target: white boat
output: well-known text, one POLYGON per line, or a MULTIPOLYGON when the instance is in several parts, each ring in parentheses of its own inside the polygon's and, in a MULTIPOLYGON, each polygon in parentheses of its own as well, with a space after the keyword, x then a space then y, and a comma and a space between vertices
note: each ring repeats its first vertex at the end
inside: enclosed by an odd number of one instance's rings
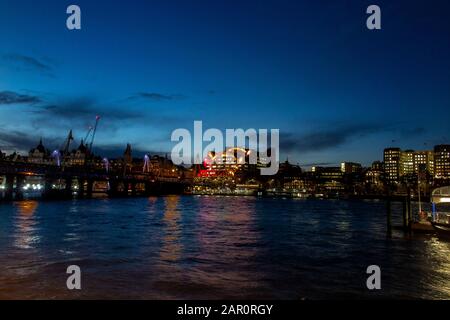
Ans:
POLYGON ((440 234, 450 236, 450 212, 446 212, 438 211, 437 205, 444 203, 450 203, 450 186, 441 187, 433 190, 431 198, 432 207, 432 211, 431 222, 435 230, 440 234))

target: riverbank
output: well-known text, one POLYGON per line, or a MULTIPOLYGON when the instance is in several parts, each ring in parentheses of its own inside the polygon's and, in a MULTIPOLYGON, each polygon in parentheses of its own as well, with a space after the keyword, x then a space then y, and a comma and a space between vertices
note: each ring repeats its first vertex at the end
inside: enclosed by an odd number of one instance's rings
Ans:
MULTIPOLYGON (((94 192, 89 195, 79 195, 75 193, 58 192, 44 193, 35 192, 31 193, 21 193, 19 197, 14 196, 7 199, 0 191, 0 203, 7 203, 15 201, 28 200, 35 200, 56 201, 78 199, 92 199, 117 198, 121 199, 130 197, 137 198, 153 196, 179 195, 194 196, 216 196, 241 197, 283 198, 304 199, 323 199, 346 200, 379 200, 404 201, 407 195, 392 195, 388 196, 379 194, 377 195, 361 195, 339 194, 333 194, 319 193, 315 194, 261 191, 241 192, 228 191, 220 192, 185 192, 179 188, 175 190, 170 189, 157 192, 147 192, 133 191, 118 193, 98 192, 94 192)), ((422 195, 421 201, 425 203, 430 201, 430 197, 422 195)), ((412 196, 411 201, 418 201, 418 198, 412 196)))

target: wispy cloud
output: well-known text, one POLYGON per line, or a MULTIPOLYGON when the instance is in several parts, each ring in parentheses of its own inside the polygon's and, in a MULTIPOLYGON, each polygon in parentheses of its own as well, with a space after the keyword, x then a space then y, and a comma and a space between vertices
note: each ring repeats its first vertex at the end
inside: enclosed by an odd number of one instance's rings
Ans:
POLYGON ((94 124, 96 115, 101 117, 100 124, 102 132, 115 133, 121 130, 127 130, 131 125, 135 128, 153 127, 166 128, 179 123, 180 119, 175 115, 167 115, 159 113, 154 113, 150 114, 138 109, 125 106, 112 105, 96 99, 92 97, 87 96, 85 97, 79 97, 59 99, 49 102, 42 103, 33 107, 28 112, 32 114, 31 125, 37 130, 44 128, 63 130, 73 129, 84 130, 94 124))
POLYGON ((281 135, 280 140, 280 148, 284 151, 288 151, 309 152, 320 151, 340 146, 355 138, 360 138, 377 132, 386 127, 382 125, 369 124, 365 125, 348 124, 346 125, 340 125, 330 129, 319 130, 304 134, 296 135, 292 133, 286 133, 281 135))
POLYGON ((427 129, 423 127, 414 127, 412 128, 404 128, 400 129, 400 133, 402 137, 409 137, 413 136, 416 137, 416 136, 425 134, 427 131, 427 129))
MULTIPOLYGON (((10 130, 6 131, 2 129, 0 131, 0 150, 5 151, 10 151, 14 150, 19 151, 27 151, 31 148, 37 145, 40 137, 35 134, 31 134, 15 130, 10 130)), ((44 144, 48 147, 53 147, 56 145, 57 139, 50 137, 45 137, 44 144)))
POLYGON ((54 77, 53 71, 53 67, 50 65, 37 58, 29 56, 16 53, 9 53, 2 56, 3 60, 13 64, 14 67, 27 70, 35 71, 39 72, 44 75, 54 77))
POLYGON ((42 99, 37 96, 28 95, 16 93, 17 92, 7 91, 1 91, 0 94, 0 105, 24 104, 33 104, 40 103, 42 99))
POLYGON ((186 98, 186 96, 179 94, 165 94, 153 92, 141 92, 129 98, 131 99, 135 99, 140 98, 149 100, 157 102, 164 101, 181 100, 186 98))
POLYGON ((95 99, 88 97, 80 97, 78 98, 62 100, 56 103, 45 105, 35 109, 32 112, 40 114, 44 114, 53 118, 57 118, 61 120, 81 120, 90 119, 96 115, 114 120, 124 120, 135 119, 139 117, 138 113, 121 108, 110 107, 106 107, 97 102, 95 99))
POLYGON ((44 128, 51 130, 59 130, 65 131, 70 129, 79 130, 86 130, 95 123, 95 118, 97 115, 101 117, 100 124, 102 131, 111 133, 116 132, 122 127, 126 127, 129 122, 139 120, 140 116, 137 112, 124 108, 106 106, 94 99, 89 97, 75 97, 77 98, 60 99, 51 103, 42 104, 34 107, 29 111, 33 116, 30 123, 35 130, 40 130, 44 128))
MULTIPOLYGON (((38 143, 40 138, 42 138, 44 146, 50 150, 54 148, 60 147, 63 142, 63 137, 57 137, 46 134, 40 135, 32 134, 16 130, 8 130, 0 129, 0 151, 10 153, 15 151, 25 155, 30 149, 35 147, 38 143)), ((95 144, 93 149, 95 154, 104 157, 113 158, 122 157, 126 147, 127 141, 122 142, 124 143, 102 144, 95 144)), ((146 154, 155 155, 155 154, 164 155, 164 152, 158 152, 154 150, 147 150, 137 145, 137 143, 131 142, 133 157, 142 157, 146 154)), ((79 146, 76 144, 72 144, 73 148, 79 146)))

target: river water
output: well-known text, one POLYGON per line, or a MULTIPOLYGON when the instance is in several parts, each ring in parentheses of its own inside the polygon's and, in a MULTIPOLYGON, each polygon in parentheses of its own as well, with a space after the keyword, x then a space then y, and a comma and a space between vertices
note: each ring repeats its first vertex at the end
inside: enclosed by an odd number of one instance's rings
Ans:
MULTIPOLYGON (((381 201, 361 201, 278 199, 246 197, 169 196, 163 197, 61 201, 57 202, 26 201, 0 204, 0 299, 253 299, 319 299, 424 298, 437 299, 450 298, 450 242, 430 236, 409 237, 398 231, 390 239, 386 237, 385 203, 381 201), (78 265, 81 269, 82 289, 71 291, 66 288, 66 270, 69 265, 78 265), (381 267, 381 290, 369 291, 366 286, 366 267, 374 264, 381 267)), ((401 203, 393 203, 394 221, 400 225, 401 203)))

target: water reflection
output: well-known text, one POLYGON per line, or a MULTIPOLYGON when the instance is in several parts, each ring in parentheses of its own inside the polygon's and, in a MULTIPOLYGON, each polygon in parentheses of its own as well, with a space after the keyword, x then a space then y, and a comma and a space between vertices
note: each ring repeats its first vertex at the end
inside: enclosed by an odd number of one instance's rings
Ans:
POLYGON ((165 208, 163 220, 164 224, 164 234, 162 240, 162 244, 161 248, 160 255, 161 260, 174 262, 180 259, 182 249, 182 245, 180 239, 181 232, 180 223, 180 212, 176 209, 180 198, 179 196, 168 196, 164 198, 165 202, 165 208))
POLYGON ((152 196, 148 197, 148 199, 149 203, 153 205, 154 204, 155 204, 158 199, 159 198, 155 196, 152 196))
POLYGON ((238 199, 231 201, 225 197, 219 199, 211 197, 201 197, 199 203, 199 215, 198 219, 199 227, 199 241, 203 248, 202 255, 206 256, 222 250, 226 260, 228 254, 234 254, 247 258, 257 253, 253 250, 240 250, 241 247, 251 247, 257 242, 259 237, 254 219, 255 209, 254 202, 243 199, 238 199), (217 209, 217 202, 221 203, 217 209))
POLYGON ((439 298, 446 298, 450 297, 450 249, 448 243, 443 242, 438 240, 437 238, 432 238, 428 243, 425 254, 432 262, 434 268, 435 276, 430 278, 426 283, 427 288, 431 292, 439 292, 443 295, 439 298))
POLYGON ((16 202, 15 205, 19 214, 23 216, 32 216, 35 212, 39 204, 39 202, 38 201, 30 200, 24 200, 26 201, 16 202))
POLYGON ((16 202, 15 205, 17 211, 16 228, 17 229, 15 237, 14 245, 19 248, 25 249, 29 249, 34 248, 34 245, 39 242, 40 236, 36 234, 36 228, 37 222, 34 216, 39 204, 37 201, 31 200, 25 200, 27 201, 16 202))
POLYGON ((244 198, 210 197, 200 197, 199 201, 198 230, 199 258, 204 264, 204 273, 200 274, 201 278, 196 279, 200 282, 209 283, 220 288, 239 284, 242 290, 241 294, 253 288, 255 282, 262 277, 262 270, 255 270, 252 266, 260 253, 258 243, 260 237, 255 220, 255 206, 253 201, 244 198))
MULTIPOLYGON (((289 299, 354 298, 450 298, 450 242, 424 236, 405 237, 403 232, 394 232, 394 238, 386 239, 385 203, 381 202, 359 201, 344 202, 334 201, 307 201, 229 197, 197 197, 174 196, 100 201, 84 200, 53 202, 24 201, 0 206, 0 243, 2 267, 0 274, 0 296, 24 298, 70 298, 65 288, 64 267, 75 262, 82 264, 89 284, 80 293, 80 298, 109 298, 235 299, 244 298, 259 299, 272 298, 289 299), (384 273, 383 288, 379 293, 368 292, 359 275, 369 264, 380 264, 384 273)), ((393 205, 393 217, 402 218, 402 205, 393 205)))
POLYGON ((157 208, 156 206, 158 198, 159 197, 153 196, 151 196, 147 198, 148 200, 147 210, 148 212, 153 214, 153 213, 157 212, 157 208))

